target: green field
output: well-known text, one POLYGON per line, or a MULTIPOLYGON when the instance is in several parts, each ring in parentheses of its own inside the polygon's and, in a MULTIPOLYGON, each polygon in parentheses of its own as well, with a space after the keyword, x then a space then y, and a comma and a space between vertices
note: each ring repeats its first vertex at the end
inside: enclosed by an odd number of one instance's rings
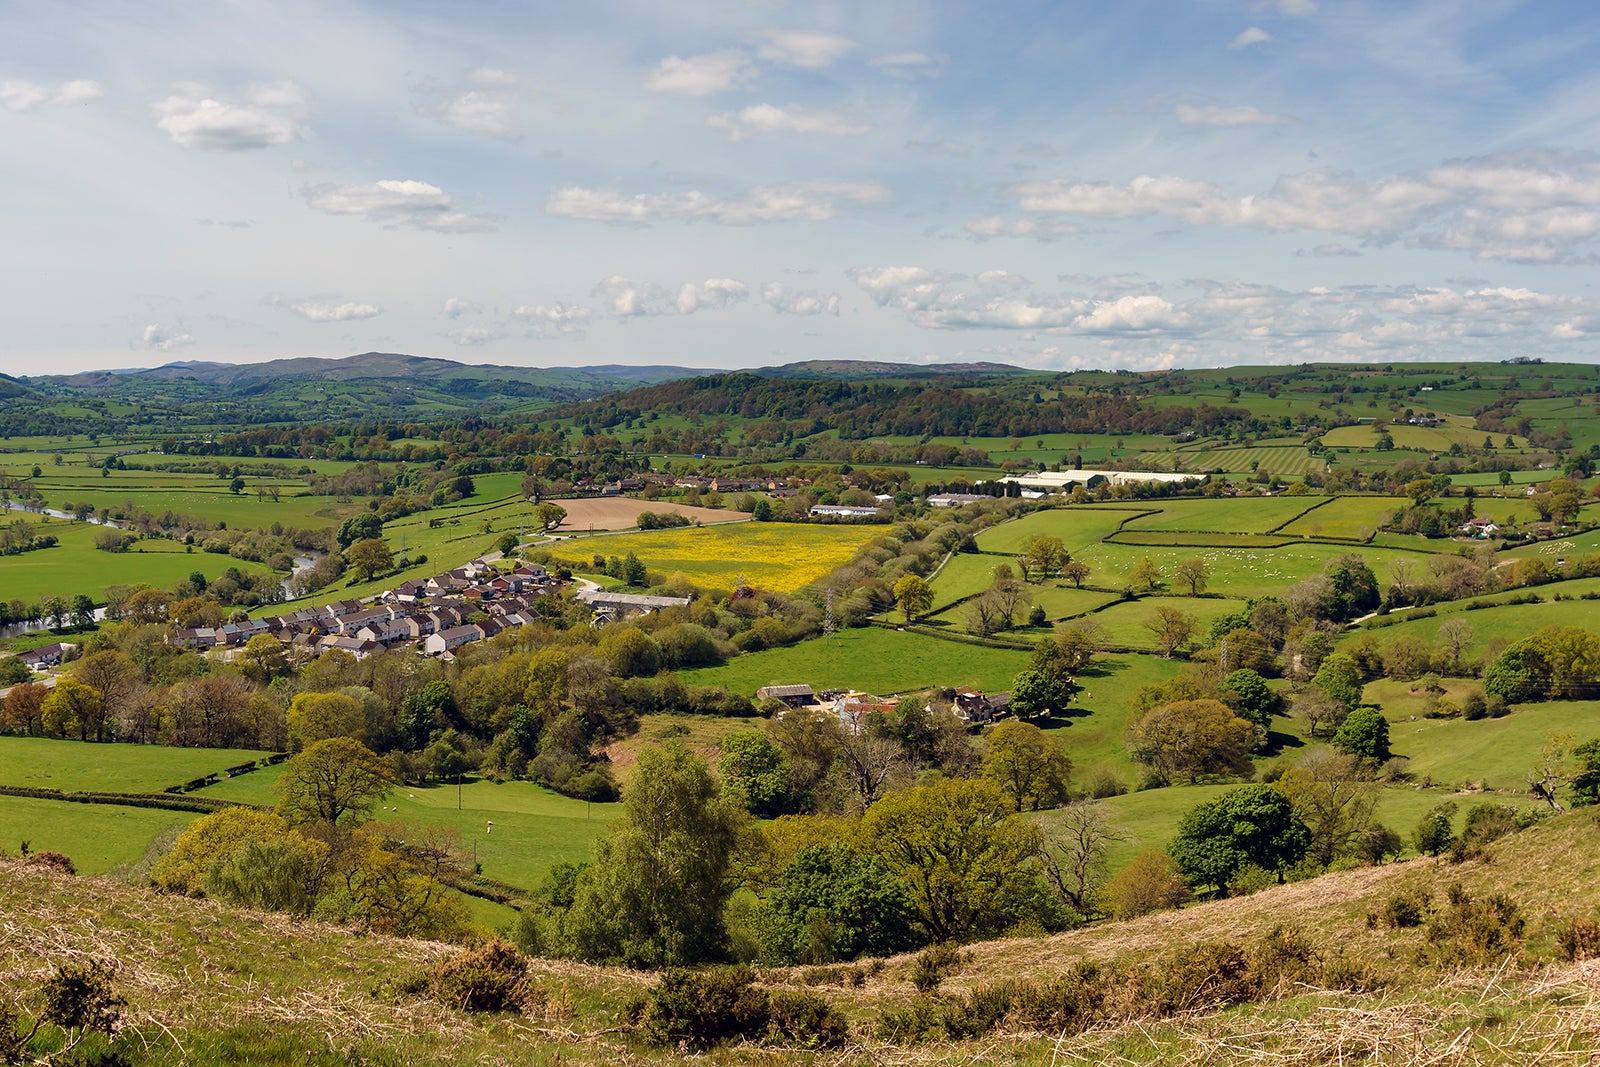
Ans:
POLYGON ((1119 508, 1080 506, 1042 510, 982 531, 977 538, 979 548, 985 552, 1015 554, 1022 551, 1023 543, 1036 533, 1060 537, 1069 552, 1075 554, 1116 530, 1119 524, 1152 508, 1127 505, 1119 508))
MULTIPOLYGON (((1334 560, 1355 550, 1351 546, 1314 543, 1295 544, 1275 549, 1248 549, 1185 547, 1168 548, 1101 543, 1074 555, 1092 568, 1089 581, 1097 586, 1120 587, 1140 560, 1148 556, 1161 570, 1170 589, 1172 585, 1172 567, 1186 559, 1201 558, 1211 570, 1207 590, 1243 598, 1282 593, 1284 588, 1312 574, 1321 572, 1334 560)), ((1390 582, 1389 567, 1395 559, 1405 557, 1418 566, 1426 564, 1426 557, 1415 552, 1365 547, 1358 552, 1376 574, 1381 587, 1390 582)), ((1424 548, 1429 543, 1412 538, 1406 542, 1424 548)), ((1439 547, 1454 548, 1448 541, 1439 547)))
POLYGON ((0 848, 14 855, 25 840, 33 851, 57 851, 70 857, 81 875, 104 874, 119 866, 140 861, 154 837, 199 818, 195 813, 112 805, 70 803, 21 797, 0 796, 0 848))
POLYGON ((1297 536, 1366 540, 1371 537, 1385 520, 1410 501, 1403 498, 1381 497, 1341 496, 1332 499, 1298 517, 1283 527, 1280 532, 1297 536))
MULTIPOLYGON (((946 560, 933 581, 935 598, 930 611, 935 614, 947 607, 955 601, 986 590, 993 585, 993 568, 1006 562, 990 555, 973 553, 955 553, 946 560)), ((1013 565, 1012 569, 1015 573, 1018 569, 1013 565)))
POLYGON ((840 631, 828 638, 808 641, 794 646, 738 655, 722 666, 680 671, 678 676, 684 683, 725 686, 732 691, 752 696, 759 687, 778 684, 810 684, 816 689, 857 689, 882 694, 908 692, 938 686, 971 686, 985 692, 1006 691, 1026 661, 1029 653, 959 643, 909 632, 875 626, 840 631))
POLYGON ((1159 501, 1160 513, 1131 520, 1123 529, 1130 531, 1154 531, 1265 534, 1283 525, 1320 502, 1320 498, 1300 496, 1175 499, 1159 501))
POLYGON ((96 744, 43 738, 0 735, 0 785, 58 789, 63 791, 154 792, 263 757, 269 753, 247 750, 178 748, 152 745, 96 744))
MULTIPOLYGON (((454 828, 460 835, 462 847, 476 858, 486 876, 528 889, 535 888, 554 863, 582 861, 588 857, 590 845, 620 810, 620 805, 588 803, 567 798, 527 781, 499 783, 473 779, 460 786, 398 787, 394 789, 374 819, 454 828)), ((198 795, 268 805, 277 801, 273 786, 282 768, 271 768, 200 790, 198 795)))
POLYGON ((95 524, 29 517, 25 520, 34 523, 37 533, 55 535, 60 542, 54 547, 0 558, 0 593, 7 599, 20 598, 27 601, 58 595, 70 599, 81 592, 102 603, 108 585, 145 583, 168 588, 198 570, 212 580, 231 567, 246 573, 271 573, 266 566, 223 555, 191 550, 177 542, 161 539, 140 540, 122 553, 108 553, 94 547, 94 536, 103 529, 95 524))

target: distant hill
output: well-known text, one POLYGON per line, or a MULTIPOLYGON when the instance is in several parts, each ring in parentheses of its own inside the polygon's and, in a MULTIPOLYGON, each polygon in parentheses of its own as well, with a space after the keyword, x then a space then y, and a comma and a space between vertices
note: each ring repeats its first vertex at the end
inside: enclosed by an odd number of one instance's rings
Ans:
POLYGON ((1017 376, 1035 373, 1011 365, 987 362, 935 364, 910 364, 863 360, 813 360, 757 369, 751 372, 766 377, 785 379, 835 379, 848 380, 890 378, 922 378, 958 375, 1017 376))
POLYGON ((32 392, 24 383, 8 375, 0 373, 0 398, 29 396, 32 392))

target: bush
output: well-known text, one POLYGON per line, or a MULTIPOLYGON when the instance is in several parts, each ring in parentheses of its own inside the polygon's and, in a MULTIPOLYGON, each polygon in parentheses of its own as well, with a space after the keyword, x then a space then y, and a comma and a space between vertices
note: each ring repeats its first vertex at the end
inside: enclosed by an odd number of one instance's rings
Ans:
POLYGON ((1517 905, 1503 894, 1494 894, 1480 901, 1474 899, 1457 884, 1450 888, 1451 907, 1436 915, 1429 925, 1428 940, 1439 947, 1443 961, 1481 961, 1502 955, 1523 938, 1526 924, 1517 905))
POLYGON ((42 986, 43 1005, 41 1020, 65 1030, 93 1031, 112 1036, 119 1026, 126 1000, 112 988, 113 969, 97 959, 84 964, 63 964, 42 986))
POLYGON ((1557 935, 1557 944, 1563 959, 1570 961, 1576 961, 1593 958, 1600 956, 1600 921, 1575 916, 1562 926, 1557 935))
POLYGON ((1378 917, 1384 925, 1392 929, 1413 928, 1420 926, 1426 919, 1431 903, 1431 896, 1424 889, 1413 892, 1403 892, 1391 896, 1384 906, 1378 917))
POLYGON ((434 967, 429 975, 429 991, 436 999, 461 1011, 494 1013, 521 1010, 533 998, 533 989, 528 985, 525 959, 516 947, 502 938, 496 937, 478 947, 458 954, 434 967))
POLYGON ((937 988, 944 978, 955 971, 962 961, 962 953, 954 943, 944 942, 930 946, 917 954, 912 962, 910 979, 919 993, 928 993, 937 988))
POLYGON ((1104 799, 1124 795, 1127 791, 1127 787, 1114 771, 1106 767, 1097 767, 1086 776, 1083 783, 1084 795, 1090 799, 1104 799))
POLYGON ((667 969, 649 993, 646 1022, 646 1030, 662 1044, 679 1045, 692 1050, 704 1050, 730 1040, 757 1038, 766 1030, 770 1016, 770 1001, 765 991, 755 984, 750 969, 743 967, 700 971, 678 968, 667 969))
POLYGON ((1413 841, 1419 852, 1428 855, 1438 855, 1450 849, 1455 840, 1453 821, 1458 806, 1453 802, 1447 801, 1433 807, 1421 817, 1413 833, 1413 841))
POLYGON ((59 852, 47 850, 30 854, 27 858, 27 863, 31 865, 45 868, 69 875, 76 875, 77 871, 74 862, 67 856, 59 852))
POLYGON ((828 999, 815 993, 775 991, 770 995, 768 1003, 771 1038, 789 1047, 814 1048, 833 1048, 844 1044, 848 1034, 848 1026, 843 1016, 828 999))
POLYGON ((1473 690, 1467 694, 1462 703, 1461 708, 1462 718, 1467 721, 1477 721, 1485 718, 1488 713, 1485 695, 1481 690, 1473 690))

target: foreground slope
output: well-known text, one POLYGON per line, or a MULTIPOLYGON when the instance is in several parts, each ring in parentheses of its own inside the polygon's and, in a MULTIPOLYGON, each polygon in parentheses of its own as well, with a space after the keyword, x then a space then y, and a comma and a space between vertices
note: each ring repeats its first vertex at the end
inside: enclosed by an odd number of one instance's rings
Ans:
MULTIPOLYGON (((915 993, 911 956, 868 967, 841 966, 761 972, 764 985, 820 992, 851 1022, 849 1043, 829 1051, 729 1046, 704 1057, 724 1063, 1253 1063, 1509 1064, 1589 1062, 1600 1045, 1600 961, 1558 962, 1557 935, 1571 918, 1600 916, 1600 833, 1591 814, 1559 818, 1495 843, 1488 856, 1456 864, 1432 859, 1341 873, 1225 901, 1050 937, 1013 939, 968 947, 932 996, 915 993), (1457 899, 1506 896, 1525 919, 1525 936, 1488 951, 1466 951, 1464 937, 1430 939, 1427 925, 1398 929, 1370 920, 1399 895, 1426 890, 1442 916, 1454 883, 1457 899), (1205 961, 1226 959, 1231 946, 1259 964, 1263 940, 1281 927, 1315 950, 1314 969, 1237 996, 1239 975, 1205 961), (1038 1022, 1040 1000, 1072 1001, 1088 981, 1101 982, 1096 1014, 1045 1026, 1038 1022), (932 1029, 907 1026, 917 1017, 940 1020, 932 1029), (1139 972, 1144 985, 1105 976, 1139 972)), ((57 964, 95 959, 115 963, 129 1027, 117 1046, 130 1063, 595 1063, 676 1061, 680 1053, 648 1043, 632 1019, 654 978, 634 972, 536 960, 529 968, 538 1007, 521 1016, 467 1016, 409 991, 425 968, 453 954, 449 945, 350 935, 335 927, 259 915, 6 862, 0 865, 0 991, 23 1003, 57 964)))

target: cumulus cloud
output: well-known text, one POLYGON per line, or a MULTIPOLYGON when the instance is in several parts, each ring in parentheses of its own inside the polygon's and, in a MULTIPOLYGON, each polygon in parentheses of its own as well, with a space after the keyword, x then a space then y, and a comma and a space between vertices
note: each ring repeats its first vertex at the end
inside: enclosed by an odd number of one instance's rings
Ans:
POLYGON ((444 316, 451 319, 455 319, 467 313, 474 313, 481 310, 479 306, 463 299, 452 297, 445 300, 441 309, 444 316))
POLYGON ((413 180, 382 180, 369 184, 307 186, 300 191, 310 207, 334 215, 359 217, 386 225, 449 233, 477 232, 493 228, 492 220, 485 216, 470 214, 459 209, 448 194, 430 183, 413 180))
POLYGON ((857 46, 854 41, 839 35, 820 31, 788 30, 775 30, 765 33, 765 42, 759 46, 757 54, 760 59, 784 65, 805 69, 824 69, 857 46))
POLYGON ((1271 125, 1291 123, 1297 121, 1290 116, 1265 112, 1250 106, 1223 106, 1180 102, 1175 107, 1175 115, 1182 124, 1225 127, 1255 125, 1271 125))
POLYGON ((230 102, 213 97, 206 86, 190 83, 177 85, 175 93, 154 105, 158 126, 169 134, 174 142, 185 148, 228 150, 250 150, 286 144, 303 138, 307 133, 300 121, 306 114, 309 102, 307 94, 292 82, 257 83, 249 88, 241 102, 230 102))
POLYGON ((873 67, 890 76, 903 79, 914 79, 920 77, 936 77, 943 72, 947 61, 945 57, 932 55, 918 51, 903 51, 878 56, 869 61, 873 67))
POLYGON ((146 348, 158 351, 165 351, 193 344, 193 338, 187 331, 180 329, 170 329, 160 324, 148 324, 142 333, 142 342, 146 348))
POLYGON ((1027 238, 1046 242, 1082 232, 1080 227, 1059 220, 1047 219, 1009 219, 996 215, 969 221, 963 229, 975 240, 984 241, 999 238, 1027 238))
POLYGON ((53 85, 42 84, 18 79, 0 80, 0 105, 12 112, 26 112, 43 105, 56 104, 77 104, 99 99, 104 95, 100 83, 90 80, 73 80, 53 85))
POLYGON ((268 301, 276 306, 282 307, 314 322, 352 321, 372 318, 381 314, 381 308, 375 305, 355 302, 336 303, 319 299, 297 300, 288 300, 275 295, 268 301))
POLYGON ((739 141, 749 134, 777 133, 781 132, 848 136, 868 133, 874 128, 871 124, 850 117, 842 112, 825 109, 811 109, 793 105, 779 106, 763 103, 737 111, 715 114, 707 118, 707 125, 724 131, 729 140, 739 141))
POLYGON ((1073 327, 1079 331, 1097 333, 1167 329, 1183 325, 1188 315, 1158 295, 1129 295, 1107 302, 1102 302, 1073 319, 1073 327))
POLYGON ((1259 27, 1251 26, 1244 30, 1231 40, 1227 46, 1228 50, 1240 50, 1259 43, 1264 43, 1272 39, 1269 33, 1259 27))
POLYGON ((676 297, 675 306, 678 313, 684 315, 692 314, 700 310, 717 309, 748 299, 748 288, 737 280, 722 278, 706 280, 703 284, 685 283, 681 286, 676 297))
POLYGON ((510 138, 516 135, 512 112, 513 102, 510 94, 492 90, 472 90, 448 100, 437 109, 436 116, 441 121, 467 131, 500 138, 510 138))
POLYGON ((567 186, 553 191, 548 198, 544 209, 550 214, 622 225, 645 226, 664 221, 706 221, 729 225, 793 221, 827 221, 849 207, 876 205, 892 199, 888 188, 878 183, 808 181, 753 187, 741 196, 724 198, 698 191, 628 195, 614 190, 567 186))
POLYGON ((501 339, 504 335, 502 331, 487 326, 467 326, 451 331, 448 335, 453 343, 459 346, 475 346, 489 344, 501 339))
POLYGON ((689 57, 669 56, 661 60, 656 69, 649 74, 643 86, 650 91, 671 95, 692 96, 706 96, 724 92, 748 81, 756 75, 756 69, 747 53, 739 50, 726 50, 689 57))
POLYGON ((522 305, 511 311, 514 317, 529 323, 545 333, 569 335, 582 332, 591 314, 588 309, 578 306, 557 303, 552 305, 522 305))
POLYGON ((838 293, 822 294, 813 291, 793 292, 779 282, 771 282, 762 287, 762 298, 779 314, 802 316, 812 316, 826 314, 838 317, 841 298, 838 293))

